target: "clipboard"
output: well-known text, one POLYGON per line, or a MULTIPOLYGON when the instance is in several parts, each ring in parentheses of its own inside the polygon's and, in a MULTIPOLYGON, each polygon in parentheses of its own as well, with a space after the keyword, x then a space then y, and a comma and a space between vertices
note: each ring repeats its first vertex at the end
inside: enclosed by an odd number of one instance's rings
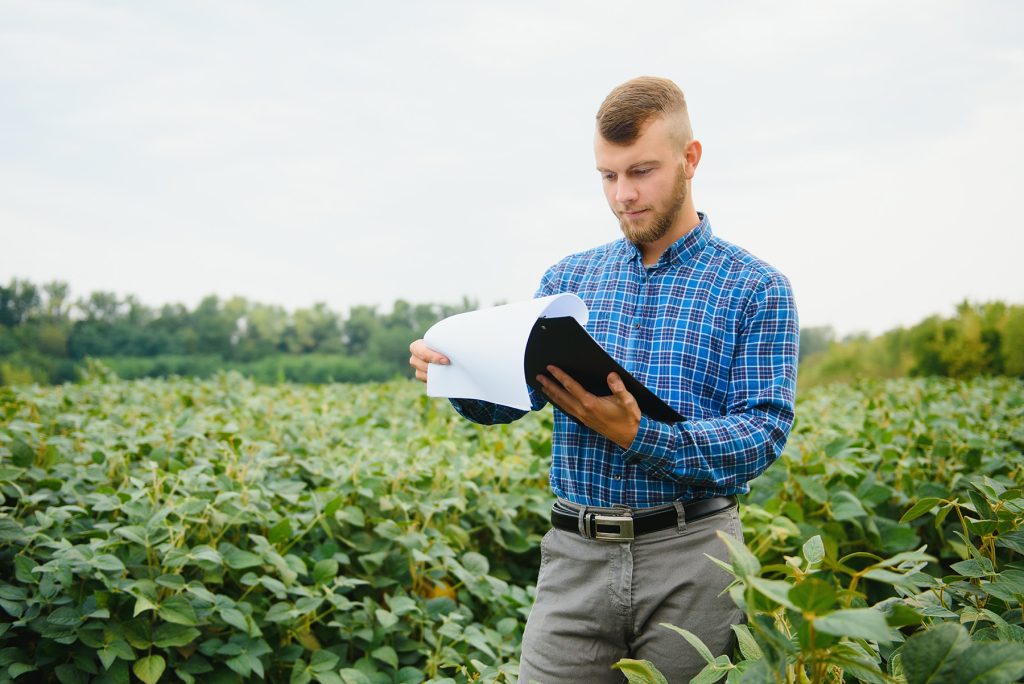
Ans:
POLYGON ((607 384, 607 374, 614 372, 618 374, 627 389, 635 398, 642 413, 657 421, 672 423, 686 419, 619 365, 589 334, 573 316, 538 318, 533 327, 528 340, 524 357, 524 370, 528 385, 536 389, 542 389, 535 377, 540 374, 552 377, 546 370, 546 365, 554 365, 566 372, 591 393, 598 396, 607 396, 612 393, 607 384))

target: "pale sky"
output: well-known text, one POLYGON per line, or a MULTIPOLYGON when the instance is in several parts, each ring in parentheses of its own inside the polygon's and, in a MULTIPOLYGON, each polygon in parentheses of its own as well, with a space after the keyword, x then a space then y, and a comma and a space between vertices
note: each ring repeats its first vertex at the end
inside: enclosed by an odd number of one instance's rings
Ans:
POLYGON ((949 316, 962 299, 1024 302, 1024 216, 1019 199, 1024 181, 1024 3, 1014 2, 408 2, 68 2, 0 0, 0 279, 66 280, 77 297, 97 289, 137 295, 145 304, 196 303, 205 295, 238 296, 295 310, 321 300, 342 313, 354 304, 457 302, 466 294, 484 304, 530 298, 545 268, 567 254, 622 237, 601 191, 592 146, 594 113, 609 89, 637 74, 671 77, 684 89, 704 154, 692 187, 698 210, 708 213, 714 232, 781 269, 794 285, 802 324, 876 333, 938 313, 949 316))

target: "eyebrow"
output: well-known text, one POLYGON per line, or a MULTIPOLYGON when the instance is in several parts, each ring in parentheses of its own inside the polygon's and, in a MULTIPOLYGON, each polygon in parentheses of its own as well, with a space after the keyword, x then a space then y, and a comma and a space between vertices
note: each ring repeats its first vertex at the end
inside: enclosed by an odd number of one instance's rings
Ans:
MULTIPOLYGON (((655 160, 651 160, 647 161, 643 161, 637 162, 629 166, 626 170, 627 172, 641 166, 660 166, 662 162, 655 160)), ((599 166, 595 168, 600 172, 608 172, 610 171, 599 166)))

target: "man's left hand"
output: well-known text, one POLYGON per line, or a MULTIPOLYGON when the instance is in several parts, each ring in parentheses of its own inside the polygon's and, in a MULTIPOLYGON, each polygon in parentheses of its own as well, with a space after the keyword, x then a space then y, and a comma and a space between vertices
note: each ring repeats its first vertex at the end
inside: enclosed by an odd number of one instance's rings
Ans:
POLYGON ((558 367, 550 365, 546 368, 558 382, 542 374, 536 377, 548 398, 570 415, 624 449, 628 449, 635 437, 638 429, 641 415, 637 402, 616 373, 610 373, 607 379, 609 389, 613 392, 610 396, 599 396, 592 394, 558 367))

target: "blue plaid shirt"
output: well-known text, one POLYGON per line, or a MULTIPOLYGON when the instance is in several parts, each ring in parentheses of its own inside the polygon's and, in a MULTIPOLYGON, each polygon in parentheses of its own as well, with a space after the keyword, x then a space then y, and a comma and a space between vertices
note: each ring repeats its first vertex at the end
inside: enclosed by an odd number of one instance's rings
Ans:
MULTIPOLYGON (((545 272, 536 297, 572 291, 589 306, 588 332, 628 371, 687 419, 671 425, 642 416, 634 442, 626 450, 555 409, 550 480, 553 493, 576 503, 597 506, 620 504, 640 508, 749 491, 748 482, 762 472, 781 454, 793 422, 799 332, 797 312, 789 280, 777 270, 742 249, 713 235, 707 216, 700 214, 700 224, 670 247, 653 266, 645 267, 638 247, 623 239, 567 257, 545 272)), ((527 412, 478 400, 455 399, 451 402, 460 414, 480 424, 507 423, 527 412)), ((533 410, 541 409, 547 401, 541 393, 531 389, 533 410)))

